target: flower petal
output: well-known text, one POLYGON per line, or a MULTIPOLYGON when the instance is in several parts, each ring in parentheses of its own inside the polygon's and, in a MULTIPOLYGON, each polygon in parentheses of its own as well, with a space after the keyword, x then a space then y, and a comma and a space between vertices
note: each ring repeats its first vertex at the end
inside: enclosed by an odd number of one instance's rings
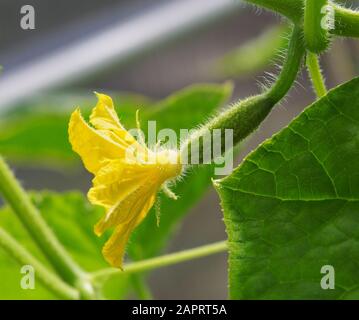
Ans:
POLYGON ((96 129, 101 130, 113 130, 120 129, 125 130, 121 124, 115 111, 112 99, 109 96, 95 92, 98 99, 96 106, 94 107, 90 116, 90 122, 96 129))
POLYGON ((95 175, 92 188, 88 191, 88 197, 91 203, 105 207, 106 213, 95 226, 94 230, 97 235, 102 235, 108 228, 114 228, 113 234, 103 248, 103 254, 105 258, 112 266, 121 267, 127 241, 134 228, 145 218, 155 201, 157 192, 165 181, 180 175, 182 168, 180 162, 171 163, 174 155, 178 161, 177 151, 165 150, 155 154, 145 146, 140 144, 121 124, 115 111, 112 99, 108 96, 96 93, 99 100, 90 117, 90 123, 93 127, 87 124, 82 117, 79 109, 75 110, 71 116, 69 127, 69 139, 73 148, 81 157, 86 168, 95 175))
POLYGON ((130 164, 120 160, 111 160, 102 168, 98 172, 93 180, 93 186, 88 193, 88 197, 91 203, 103 206, 108 209, 115 205, 122 198, 138 187, 149 174, 149 172, 146 167, 140 164, 130 164))
POLYGON ((102 252, 107 262, 111 264, 111 266, 121 268, 126 245, 128 241, 129 237, 132 232, 142 221, 146 216, 153 205, 156 197, 156 193, 146 194, 141 197, 140 196, 134 204, 132 201, 127 203, 129 204, 120 209, 123 210, 127 210, 127 214, 131 219, 126 223, 118 224, 110 238, 103 247, 102 252))
POLYGON ((98 97, 98 101, 90 116, 90 122, 96 129, 101 131, 105 135, 119 144, 126 148, 130 146, 136 148, 137 152, 145 152, 145 148, 137 142, 137 140, 124 128, 120 122, 116 112, 114 108, 113 102, 111 98, 105 94, 95 93, 98 97))
POLYGON ((94 230, 97 235, 101 235, 106 230, 119 224, 124 224, 129 222, 133 217, 134 213, 141 209, 140 205, 144 206, 149 205, 148 211, 155 201, 156 194, 159 188, 161 183, 158 179, 156 173, 151 174, 151 172, 141 178, 140 176, 135 175, 133 179, 120 179, 119 181, 103 185, 102 188, 92 188, 89 192, 89 200, 93 203, 107 204, 107 210, 106 214, 95 226, 94 230))
POLYGON ((69 124, 69 140, 74 151, 78 153, 81 157, 87 170, 95 174, 105 163, 107 161, 111 159, 118 159, 125 153, 122 147, 104 135, 89 126, 82 117, 79 109, 76 109, 71 116, 69 124))

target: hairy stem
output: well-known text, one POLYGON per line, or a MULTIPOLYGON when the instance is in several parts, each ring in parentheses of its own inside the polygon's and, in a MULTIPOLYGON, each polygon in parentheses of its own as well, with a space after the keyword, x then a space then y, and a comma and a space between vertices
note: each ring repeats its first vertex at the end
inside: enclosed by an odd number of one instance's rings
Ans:
POLYGON ((341 7, 336 5, 333 5, 335 9, 335 26, 334 30, 331 30, 331 33, 341 36, 348 37, 359 37, 359 12, 341 7))
POLYGON ((0 155, 0 191, 19 219, 37 245, 58 273, 64 280, 72 285, 80 287, 80 291, 83 287, 87 288, 88 286, 82 283, 86 277, 84 273, 76 263, 71 258, 43 219, 38 209, 34 206, 26 193, 14 176, 2 157, 0 155))
POLYGON ((114 274, 124 274, 122 275, 138 273, 151 270, 158 268, 167 266, 194 259, 203 257, 221 252, 227 251, 227 241, 222 241, 192 249, 182 251, 141 261, 130 263, 124 266, 124 272, 118 269, 112 268, 100 270, 93 273, 92 274, 93 279, 105 278, 114 274))
POLYGON ((303 0, 245 0, 245 1, 270 10, 283 15, 290 19, 293 23, 298 24, 302 21, 303 7, 303 0))
MULTIPOLYGON (((291 20, 295 24, 299 26, 303 25, 304 5, 304 0, 245 0, 248 2, 273 11, 281 14, 291 20)), ((329 31, 331 33, 339 36, 352 37, 359 37, 359 12, 349 9, 344 8, 333 3, 328 4, 333 8, 334 12, 335 20, 335 28, 329 31)))
POLYGON ((13 238, 4 230, 0 227, 0 247, 7 253, 16 261, 21 265, 31 265, 34 269, 36 277, 43 285, 53 293, 60 298, 65 299, 78 299, 80 295, 78 291, 67 284, 50 271, 40 262, 33 256, 20 244, 13 238))
POLYGON ((306 61, 309 74, 316 94, 318 98, 322 97, 322 96, 326 95, 327 91, 325 84, 325 81, 320 68, 319 59, 317 54, 310 52, 307 53, 306 61))
POLYGON ((329 44, 328 23, 325 18, 326 10, 322 10, 328 6, 328 0, 305 0, 304 25, 304 35, 306 47, 309 51, 316 53, 320 53, 326 50, 329 44))
POLYGON ((272 101, 273 105, 277 104, 288 92, 290 90, 294 83, 298 73, 301 67, 302 59, 304 55, 305 51, 304 44, 302 38, 302 29, 295 26, 290 39, 285 61, 276 81, 268 91, 263 94, 272 101))
MULTIPOLYGON (((205 154, 208 150, 203 146, 208 132, 221 131, 221 137, 220 146, 222 153, 226 151, 228 144, 227 138, 225 133, 228 129, 233 130, 233 145, 238 144, 258 127, 268 115, 272 109, 287 93, 292 86, 296 78, 298 72, 301 66, 301 62, 305 51, 302 38, 302 32, 301 28, 295 26, 293 29, 287 52, 287 56, 281 71, 275 83, 263 93, 238 102, 234 104, 228 109, 218 115, 198 130, 185 141, 181 147, 181 151, 182 159, 189 161, 186 163, 194 163, 192 155, 199 155, 198 163, 204 163, 205 154)), ((210 155, 214 158, 214 154, 210 155)))

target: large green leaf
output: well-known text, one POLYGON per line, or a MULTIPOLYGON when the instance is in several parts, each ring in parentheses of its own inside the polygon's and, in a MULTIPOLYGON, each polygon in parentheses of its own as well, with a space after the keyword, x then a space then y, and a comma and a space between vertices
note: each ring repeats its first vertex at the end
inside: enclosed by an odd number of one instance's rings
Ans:
MULTIPOLYGON (((32 199, 34 203, 39 209, 47 222, 65 248, 78 264, 79 263, 86 271, 94 271, 107 267, 107 263, 104 260, 101 254, 101 250, 104 239, 96 237, 93 233, 93 225, 103 213, 101 209, 90 205, 81 193, 73 192, 59 194, 48 192, 33 193, 32 199)), ((52 299, 57 298, 37 281, 34 290, 27 290, 21 289, 20 284, 21 277, 24 276, 20 272, 20 266, 6 255, 0 248, 0 299, 52 299)), ((9 207, 4 207, 0 209, 0 226, 7 230, 10 234, 33 254, 45 264, 48 265, 45 259, 16 217, 9 207)), ((120 280, 111 279, 112 283, 105 283, 102 294, 107 298, 120 298, 127 294, 128 286, 128 279, 122 276, 120 280), (116 286, 113 285, 113 281, 116 281, 116 286)))
POLYGON ((229 176, 214 182, 221 198, 230 246, 229 273, 230 297, 237 299, 348 299, 359 298, 359 77, 331 91, 331 92, 308 108, 286 128, 266 142, 246 158, 244 162, 229 176), (321 268, 325 265, 332 265, 335 271, 335 289, 323 290, 320 284, 322 279, 321 268))

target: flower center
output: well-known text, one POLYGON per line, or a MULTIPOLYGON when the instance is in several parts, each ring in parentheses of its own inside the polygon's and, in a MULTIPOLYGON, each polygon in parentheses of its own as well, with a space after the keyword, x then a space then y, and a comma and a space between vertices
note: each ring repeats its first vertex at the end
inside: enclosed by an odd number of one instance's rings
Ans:
POLYGON ((156 164, 160 170, 160 173, 164 180, 168 180, 167 179, 176 177, 181 174, 182 170, 182 165, 181 161, 180 154, 178 151, 174 150, 163 150, 156 153, 156 164))

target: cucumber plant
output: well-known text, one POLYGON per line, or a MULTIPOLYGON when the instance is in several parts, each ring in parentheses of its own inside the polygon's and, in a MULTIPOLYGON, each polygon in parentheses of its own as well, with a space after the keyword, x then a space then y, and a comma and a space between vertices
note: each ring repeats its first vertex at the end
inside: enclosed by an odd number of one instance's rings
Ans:
MULTIPOLYGON (((91 231, 96 221, 105 215, 102 207, 90 205, 80 192, 57 193, 48 191, 26 193, 3 158, 51 161, 56 159, 58 164, 70 166, 77 162, 67 141, 67 125, 70 112, 53 114, 39 105, 28 113, 25 108, 4 116, 0 137, 0 191, 7 205, 1 209, 0 230, 0 280, 5 290, 0 291, 0 298, 112 299, 125 297, 134 290, 141 299, 151 297, 144 278, 153 269, 223 251, 228 251, 229 278, 229 297, 235 299, 359 299, 359 271, 356 264, 359 259, 359 166, 359 79, 355 78, 328 91, 320 67, 319 56, 330 49, 330 42, 337 37, 359 38, 359 12, 326 0, 248 0, 247 2, 272 11, 285 17, 290 25, 291 32, 281 70, 273 84, 263 88, 259 94, 236 102, 224 109, 217 111, 231 97, 232 85, 196 85, 178 92, 159 102, 136 95, 113 95, 121 118, 114 130, 115 110, 108 97, 103 98, 95 112, 102 112, 100 119, 91 114, 90 119, 100 135, 106 135, 106 149, 97 148, 96 135, 90 142, 96 149, 95 157, 100 158, 112 150, 108 144, 115 131, 122 139, 126 132, 122 124, 129 126, 136 125, 134 105, 151 106, 141 112, 142 122, 156 120, 159 128, 170 128, 178 133, 183 128, 195 128, 175 151, 181 156, 195 144, 200 151, 205 151, 204 132, 232 130, 234 146, 238 144, 258 128, 274 107, 280 103, 294 85, 298 73, 306 63, 317 99, 285 128, 257 148, 229 175, 221 179, 214 179, 213 165, 200 156, 198 168, 182 168, 189 172, 174 185, 172 192, 157 185, 149 203, 131 193, 131 204, 139 208, 138 214, 144 214, 141 208, 146 207, 146 219, 132 220, 130 230, 137 226, 126 249, 130 261, 123 265, 117 261, 114 265, 123 269, 109 267, 100 253, 106 239, 98 238, 91 231), (221 242, 163 256, 159 255, 173 233, 176 226, 212 182, 219 195, 228 239, 221 242), (15 263, 34 266, 39 284, 36 290, 25 291, 17 286, 18 274, 13 275, 15 263), (160 226, 156 225, 156 207, 153 196, 161 199, 160 226), (166 195, 179 195, 179 200, 169 199, 166 195), (325 270, 336 273, 332 278, 325 270)), ((86 116, 90 113, 88 100, 72 94, 72 102, 86 107, 82 111, 86 116)), ((47 96, 45 104, 61 104, 61 99, 47 96)), ((97 175, 96 164, 85 161, 85 165, 97 175)), ((129 231, 121 224, 122 231, 129 237, 129 231)), ((76 150, 82 155, 81 142, 76 150)), ((136 178, 126 176, 135 184, 136 178)), ((82 139, 80 134, 70 139, 82 139)), ((143 146, 138 146, 138 150, 148 150, 143 146)), ((176 175, 180 175, 180 168, 176 167, 176 175)), ((121 241, 121 256, 124 245, 121 241)))

